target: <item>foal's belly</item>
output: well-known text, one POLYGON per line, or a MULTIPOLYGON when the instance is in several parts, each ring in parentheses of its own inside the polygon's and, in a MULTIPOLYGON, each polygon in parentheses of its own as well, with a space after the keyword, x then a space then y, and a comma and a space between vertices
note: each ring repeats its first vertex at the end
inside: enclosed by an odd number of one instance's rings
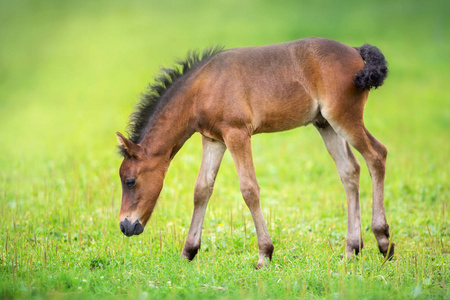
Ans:
POLYGON ((264 96, 253 98, 251 101, 252 112, 253 118, 252 123, 255 133, 273 132, 289 130, 298 127, 307 125, 313 122, 319 113, 319 106, 317 101, 310 96, 300 84, 292 84, 282 92, 275 93, 276 96, 264 96))

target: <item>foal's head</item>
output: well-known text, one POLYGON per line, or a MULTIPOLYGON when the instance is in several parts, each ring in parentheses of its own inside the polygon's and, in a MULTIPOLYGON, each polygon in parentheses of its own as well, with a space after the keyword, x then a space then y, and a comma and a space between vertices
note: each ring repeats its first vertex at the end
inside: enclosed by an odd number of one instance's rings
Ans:
POLYGON ((117 136, 120 146, 119 146, 124 158, 119 171, 122 185, 122 201, 120 213, 120 230, 127 236, 137 235, 143 232, 145 226, 151 215, 163 185, 164 176, 168 166, 168 162, 161 156, 148 154, 143 147, 139 144, 134 143, 117 132, 117 136))

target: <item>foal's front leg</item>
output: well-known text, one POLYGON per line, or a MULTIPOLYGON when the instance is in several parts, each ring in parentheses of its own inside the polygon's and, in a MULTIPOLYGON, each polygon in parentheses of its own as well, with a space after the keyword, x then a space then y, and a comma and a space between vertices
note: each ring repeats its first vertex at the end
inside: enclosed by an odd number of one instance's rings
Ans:
POLYGON ((222 142, 216 141, 206 137, 202 137, 203 150, 201 166, 198 177, 196 181, 194 195, 194 211, 189 231, 184 248, 181 256, 191 261, 194 258, 201 246, 201 240, 202 228, 207 204, 213 191, 214 184, 217 173, 225 151, 226 147, 222 142))
POLYGON ((237 171, 240 183, 240 187, 242 195, 252 215, 256 229, 259 252, 259 258, 256 267, 257 269, 267 265, 267 260, 271 260, 274 249, 273 244, 269 235, 260 205, 260 190, 256 178, 252 157, 251 142, 251 138, 247 130, 230 129, 224 135, 224 139, 227 146, 234 161, 237 171))

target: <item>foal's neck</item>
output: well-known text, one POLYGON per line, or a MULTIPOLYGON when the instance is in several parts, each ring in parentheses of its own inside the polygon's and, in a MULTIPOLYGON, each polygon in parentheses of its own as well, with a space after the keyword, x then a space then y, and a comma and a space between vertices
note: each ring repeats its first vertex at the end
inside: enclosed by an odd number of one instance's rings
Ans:
POLYGON ((186 141, 195 131, 194 127, 191 124, 192 106, 192 101, 183 95, 178 95, 168 103, 166 105, 157 115, 153 116, 147 128, 147 131, 143 139, 140 144, 144 147, 147 153, 152 156, 163 156, 171 160, 186 141))

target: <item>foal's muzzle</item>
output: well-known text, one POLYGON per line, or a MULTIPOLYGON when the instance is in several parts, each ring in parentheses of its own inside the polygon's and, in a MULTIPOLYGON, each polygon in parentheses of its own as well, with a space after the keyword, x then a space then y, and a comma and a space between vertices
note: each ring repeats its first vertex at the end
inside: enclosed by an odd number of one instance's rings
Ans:
POLYGON ((134 235, 138 235, 142 233, 144 229, 140 223, 139 220, 136 220, 132 225, 131 223, 126 217, 124 220, 120 222, 120 228, 124 235, 129 236, 127 237, 134 235))

